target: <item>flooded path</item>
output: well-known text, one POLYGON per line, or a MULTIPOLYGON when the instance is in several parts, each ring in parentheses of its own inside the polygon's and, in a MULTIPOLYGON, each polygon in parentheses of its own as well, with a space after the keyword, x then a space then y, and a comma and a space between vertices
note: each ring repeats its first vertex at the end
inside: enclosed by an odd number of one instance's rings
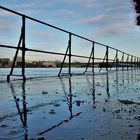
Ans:
POLYGON ((101 140, 119 140, 117 139, 126 140, 135 140, 140 139, 140 70, 131 70, 129 71, 120 71, 107 74, 97 75, 94 76, 90 75, 66 77, 58 78, 58 77, 27 80, 26 83, 22 83, 20 80, 7 83, 6 82, 0 83, 0 140, 8 139, 15 140, 37 140, 41 139, 52 140, 94 140, 92 139, 101 140))

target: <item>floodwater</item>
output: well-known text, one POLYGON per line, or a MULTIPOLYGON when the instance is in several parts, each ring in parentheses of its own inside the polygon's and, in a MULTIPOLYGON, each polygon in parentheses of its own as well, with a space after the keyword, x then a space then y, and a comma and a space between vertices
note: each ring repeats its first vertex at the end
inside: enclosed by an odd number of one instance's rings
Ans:
POLYGON ((89 75, 66 77, 52 77, 44 78, 30 79, 23 83, 22 80, 11 81, 10 83, 4 82, 0 82, 0 140, 10 139, 11 140, 94 140, 135 140, 140 139, 140 70, 129 70, 127 71, 118 71, 109 73, 105 73, 100 75, 89 75))

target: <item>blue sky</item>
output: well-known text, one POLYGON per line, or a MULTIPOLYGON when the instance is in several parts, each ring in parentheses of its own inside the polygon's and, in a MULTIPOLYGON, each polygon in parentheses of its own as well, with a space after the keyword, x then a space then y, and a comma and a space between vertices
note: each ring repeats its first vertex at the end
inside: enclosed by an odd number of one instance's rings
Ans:
MULTIPOLYGON (((140 32, 139 28, 135 23, 135 19, 136 15, 130 0, 93 0, 30 0, 1 0, 0 5, 1 5, 25 14, 41 20, 67 30, 88 38, 108 45, 139 57, 140 48, 139 43, 140 32)), ((67 48, 68 35, 42 25, 27 20, 26 28, 26 47, 44 50, 65 52, 66 46, 67 48)), ((4 11, 0 9, 0 40, 1 44, 10 44, 16 46, 18 42, 19 37, 21 28, 21 19, 18 17, 4 11)), ((83 55, 89 55, 90 51, 91 44, 77 38, 73 38, 73 44, 72 49, 73 53, 77 53, 83 55)), ((15 53, 5 49, 1 49, 0 53, 0 57, 4 57, 8 55, 9 57, 13 57, 15 53)), ((97 57, 104 55, 104 50, 101 46, 96 46, 96 52, 97 57)), ((33 59, 38 58, 46 59, 46 56, 42 56, 39 54, 28 54, 27 52, 27 57, 33 59)), ((47 56, 50 59, 58 59, 58 57, 51 56, 47 56)))

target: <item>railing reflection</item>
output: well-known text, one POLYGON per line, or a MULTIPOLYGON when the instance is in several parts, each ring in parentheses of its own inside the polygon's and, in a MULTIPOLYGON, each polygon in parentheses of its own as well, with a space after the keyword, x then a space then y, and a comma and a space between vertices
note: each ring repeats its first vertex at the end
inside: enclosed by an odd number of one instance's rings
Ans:
POLYGON ((95 88, 95 75, 94 74, 89 77, 90 76, 86 75, 87 84, 91 93, 92 97, 93 105, 94 108, 96 108, 95 104, 96 102, 94 101, 96 101, 95 88), (90 78, 91 76, 91 80, 90 82, 90 78))
POLYGON ((69 77, 69 84, 68 82, 69 93, 67 93, 67 90, 65 85, 63 81, 63 78, 60 77, 60 81, 62 88, 63 91, 65 95, 65 97, 67 101, 68 106, 70 114, 70 120, 73 116, 72 107, 72 99, 73 95, 72 92, 72 88, 71 77, 69 77))
POLYGON ((10 86, 13 97, 15 102, 18 113, 18 114, 20 117, 21 122, 23 127, 25 131, 24 139, 27 140, 28 140, 28 131, 27 126, 28 128, 27 123, 27 114, 26 99, 25 84, 25 82, 23 82, 22 85, 22 101, 21 99, 22 103, 22 108, 20 108, 20 103, 19 105, 20 101, 19 103, 20 100, 17 96, 15 91, 14 88, 13 84, 11 82, 10 86))
POLYGON ((67 99, 68 108, 70 113, 70 117, 61 121, 55 125, 54 125, 51 127, 39 133, 38 135, 41 135, 50 131, 54 129, 67 122, 68 122, 75 117, 80 115, 82 112, 79 112, 75 114, 73 114, 73 107, 72 98, 73 100, 72 88, 71 77, 69 77, 68 86, 69 89, 67 93, 67 89, 63 80, 64 79, 60 77, 60 81, 62 88, 63 91, 65 95, 66 101, 67 99))
POLYGON ((108 71, 107 69, 106 76, 106 91, 108 98, 110 98, 109 87, 109 78, 108 71))

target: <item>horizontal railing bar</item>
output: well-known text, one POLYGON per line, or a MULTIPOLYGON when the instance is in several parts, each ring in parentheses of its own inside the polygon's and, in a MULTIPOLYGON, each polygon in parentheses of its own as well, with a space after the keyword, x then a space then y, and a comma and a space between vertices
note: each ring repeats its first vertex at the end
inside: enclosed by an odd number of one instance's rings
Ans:
MULTIPOLYGON (((52 54, 61 55, 65 55, 64 53, 59 53, 47 51, 38 50, 34 49, 25 48, 25 51, 30 51, 44 53, 52 54)), ((0 45, 0 47, 5 48, 17 49, 18 48, 14 46, 4 45, 0 45)), ((73 54, 75 55, 71 55, 71 56, 75 57, 88 58, 90 57, 78 55, 73 54)), ((99 60, 103 60, 103 58, 95 58, 93 59, 99 60)), ((21 46, 19 49, 19 50, 23 50, 21 46)), ((114 59, 107 59, 111 61, 114 59)), ((69 55, 70 54, 67 54, 68 57, 69 55)), ((130 54, 129 56, 131 56, 130 54)), ((137 56, 136 58, 138 58, 137 56)), ((134 56, 133 55, 133 57, 134 57, 134 56)))
POLYGON ((12 49, 16 49, 18 48, 14 46, 4 45, 0 45, 1 48, 8 48, 12 49))
MULTIPOLYGON (((60 55, 65 55, 69 56, 69 54, 59 53, 47 51, 38 50, 34 49, 25 48, 25 51, 29 51, 43 53, 53 54, 60 55)), ((17 49, 17 47, 13 46, 4 45, 0 45, 0 47, 4 48, 17 49)), ((73 54, 73 55, 70 56, 76 57, 85 58, 89 59, 91 57, 78 55, 73 54)), ((96 58, 96 57, 93 59, 98 60, 103 60, 103 58, 96 58)), ((24 49, 20 47, 19 50, 23 50, 24 49)), ((107 60, 113 61, 113 59, 109 59, 107 60)))
POLYGON ((102 46, 107 47, 114 50, 118 50, 118 51, 127 55, 130 55, 124 52, 122 52, 122 51, 107 45, 94 41, 90 39, 84 37, 71 32, 60 28, 47 23, 37 19, 31 17, 23 14, 10 9, 2 6, 0 6, 0 8, 7 11, 20 16, 24 16, 28 19, 32 20, 41 24, 46 25, 53 28, 61 31, 69 34, 73 34, 72 35, 80 38, 88 41, 102 46))
POLYGON ((10 9, 2 6, 0 6, 0 8, 7 11, 20 16, 24 16, 24 14, 22 14, 13 10, 10 9))
POLYGON ((53 52, 47 51, 45 51, 33 49, 27 49, 27 51, 37 52, 42 53, 54 54, 59 55, 64 55, 66 54, 53 52))

